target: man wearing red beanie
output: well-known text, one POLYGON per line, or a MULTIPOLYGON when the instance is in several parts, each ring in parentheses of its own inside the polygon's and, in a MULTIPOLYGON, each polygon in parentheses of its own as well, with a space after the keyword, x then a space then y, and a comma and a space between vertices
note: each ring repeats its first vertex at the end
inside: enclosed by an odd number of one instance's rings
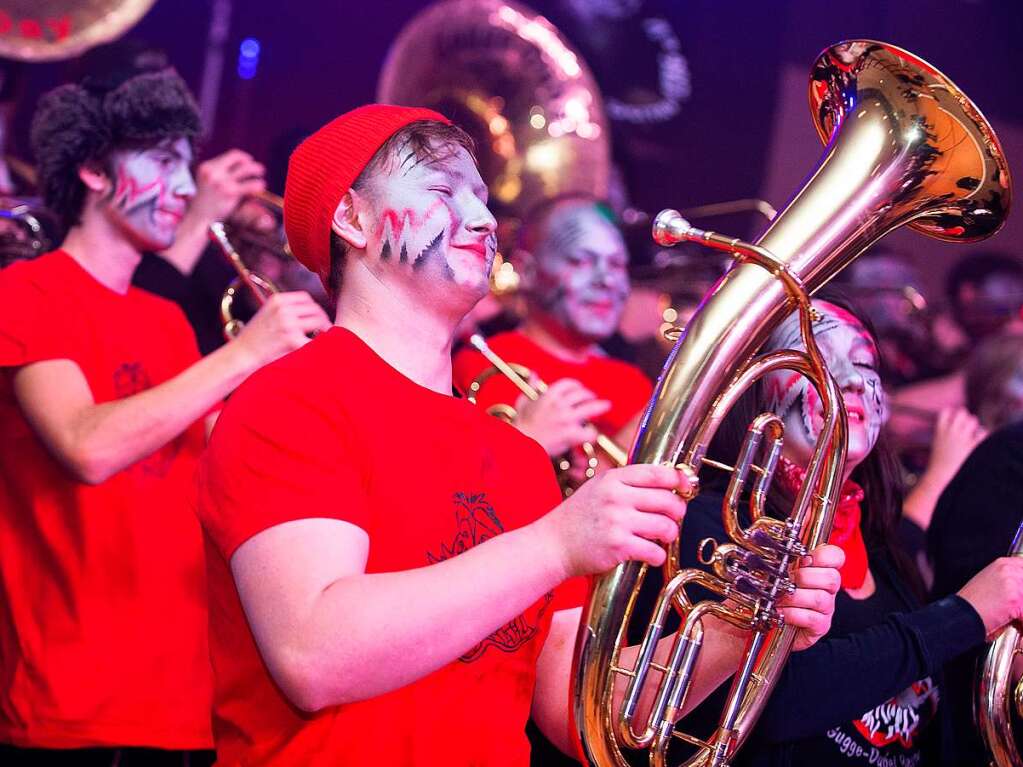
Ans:
MULTIPOLYGON (((338 299, 336 327, 246 382, 227 405, 200 470, 199 514, 206 530, 215 693, 214 732, 221 765, 433 765, 527 765, 530 752, 523 728, 530 713, 555 743, 570 750, 569 675, 580 610, 576 577, 602 572, 627 558, 662 563, 660 542, 674 539, 686 506, 677 494, 687 481, 671 467, 639 465, 608 471, 563 503, 544 449, 515 429, 451 394, 451 343, 460 318, 487 292, 496 226, 467 136, 438 113, 375 104, 342 115, 309 138, 292 156, 285 196, 286 228, 295 255, 323 278, 338 299)), ((800 573, 801 584, 787 608, 805 646, 828 629, 837 584, 836 549, 824 546, 800 573)), ((743 637, 716 625, 710 629, 693 702, 726 678, 736 667, 743 637)))

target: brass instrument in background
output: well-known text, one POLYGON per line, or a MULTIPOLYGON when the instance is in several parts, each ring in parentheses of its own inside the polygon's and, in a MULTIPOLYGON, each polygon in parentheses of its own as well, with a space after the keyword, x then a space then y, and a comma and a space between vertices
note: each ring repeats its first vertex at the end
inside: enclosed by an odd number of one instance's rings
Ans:
POLYGON ((647 748, 651 765, 665 765, 673 742, 696 751, 684 757, 684 765, 727 765, 749 735, 773 688, 794 641, 796 631, 782 623, 777 599, 792 588, 791 571, 799 554, 828 539, 843 471, 846 423, 841 395, 814 347, 808 298, 873 242, 901 224, 946 241, 975 241, 991 235, 1003 224, 1011 200, 1007 162, 990 126, 962 91, 936 69, 897 47, 872 41, 850 41, 826 49, 816 61, 810 80, 810 104, 817 131, 828 146, 816 169, 755 245, 695 229, 670 210, 656 217, 654 237, 664 245, 691 239, 734 254, 737 262, 707 296, 671 352, 630 453, 630 462, 675 465, 694 476, 703 469, 727 471, 731 475, 722 514, 733 543, 702 542, 700 558, 714 570, 680 569, 678 542, 669 547, 660 596, 634 666, 624 668, 620 654, 647 566, 627 561, 596 580, 579 631, 574 689, 576 723, 588 760, 599 767, 627 765, 622 749, 647 748), (811 379, 825 406, 824 427, 791 515, 783 521, 765 516, 765 501, 782 441, 782 424, 775 414, 763 413, 751 425, 735 468, 705 459, 709 443, 730 407, 760 376, 777 369, 792 369, 811 379), (707 615, 752 630, 738 673, 734 676, 718 729, 705 741, 675 729, 692 678, 707 615), (783 351, 754 359, 755 351, 796 307, 807 352, 783 351), (683 623, 665 663, 654 658, 668 609, 679 611, 683 623), (658 683, 650 718, 634 722, 641 688, 652 674, 658 683), (726 600, 693 603, 684 590, 690 584, 700 585, 726 600), (739 523, 738 506, 749 483, 751 526, 739 523), (612 714, 615 681, 628 684, 618 716, 612 714))
POLYGON ((97 45, 109 42, 119 37, 138 22, 152 7, 156 0, 5 0, 3 9, 11 25, 0 37, 0 56, 31 62, 60 60, 74 57, 97 45))
POLYGON ((610 130, 597 84, 583 57, 545 17, 512 0, 440 0, 423 9, 404 26, 389 50, 377 85, 378 102, 435 108, 467 131, 476 141, 479 169, 490 191, 489 207, 498 219, 498 252, 491 280, 493 292, 498 296, 512 291, 518 280, 511 263, 501 257, 512 248, 521 218, 540 201, 571 192, 586 193, 602 200, 608 196, 611 169, 610 130))
POLYGON ((228 285, 222 296, 220 307, 225 337, 229 340, 235 339, 244 327, 244 322, 234 317, 234 304, 240 290, 244 286, 255 300, 258 306, 265 304, 270 295, 280 291, 272 281, 249 270, 228 237, 222 222, 216 222, 209 227, 209 239, 217 245, 239 275, 228 285))
MULTIPOLYGON (((529 400, 536 401, 547 388, 546 383, 535 378, 532 384, 529 380, 535 373, 524 366, 506 362, 492 350, 481 335, 473 334, 468 341, 491 363, 491 367, 484 370, 469 385, 466 399, 474 404, 483 385, 492 376, 500 374, 506 376, 529 400)), ((599 459, 595 448, 599 448, 615 466, 624 466, 627 462, 627 452, 607 436, 598 432, 594 444, 584 443, 580 446, 587 460, 584 481, 593 477, 599 465, 599 459)), ((563 493, 566 497, 574 491, 575 487, 568 473, 572 466, 569 457, 560 457, 555 463, 563 493)), ((499 403, 487 409, 488 413, 509 421, 515 418, 516 410, 508 404, 499 403)))
MULTIPOLYGON (((992 759, 992 767, 1022 767, 1023 759, 1014 735, 1014 723, 1018 723, 1023 715, 1023 683, 1014 672, 1017 657, 1023 655, 1023 628, 1017 623, 1010 623, 998 632, 989 648, 978 680, 975 703, 975 716, 980 733, 992 759)), ((1023 524, 1017 532, 1009 552, 1010 556, 1023 557, 1023 524)))

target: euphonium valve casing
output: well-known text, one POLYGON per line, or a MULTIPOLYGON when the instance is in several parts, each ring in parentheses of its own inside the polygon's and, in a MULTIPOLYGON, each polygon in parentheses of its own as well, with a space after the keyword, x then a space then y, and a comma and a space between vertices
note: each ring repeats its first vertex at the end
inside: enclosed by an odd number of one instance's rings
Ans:
MULTIPOLYGON (((1002 225, 1010 204, 1009 170, 994 133, 979 111, 953 83, 930 65, 894 46, 871 41, 851 41, 828 48, 819 57, 810 76, 810 106, 826 149, 816 169, 754 246, 689 228, 674 215, 659 216, 655 236, 664 246, 689 238, 736 252, 740 260, 709 292, 670 353, 631 450, 630 462, 683 464, 698 472, 712 436, 731 404, 769 366, 763 360, 753 361, 754 354, 783 319, 849 263, 886 233, 904 224, 944 240, 973 241, 992 235, 1002 225)), ((630 670, 620 668, 618 654, 646 566, 628 561, 597 580, 584 614, 578 642, 575 684, 576 722, 588 758, 594 765, 625 765, 619 729, 611 714, 612 686, 626 682, 630 670)), ((794 629, 763 627, 754 631, 747 657, 733 687, 720 729, 686 764, 726 764, 748 735, 775 682, 793 641, 794 629)), ((819 493, 837 493, 845 451, 844 413, 837 415, 833 433, 817 447, 823 462, 811 475, 819 493)), ((827 540, 831 525, 831 499, 811 500, 815 511, 803 527, 802 542, 807 548, 827 540)), ((679 575, 677 546, 670 547, 663 580, 667 584, 679 575)), ((834 381, 825 373, 817 389, 833 389, 834 381)), ((794 353, 777 364, 803 365, 794 353)), ((664 754, 651 751, 651 764, 663 764, 664 754)), ((795 502, 812 504, 806 487, 795 502)))

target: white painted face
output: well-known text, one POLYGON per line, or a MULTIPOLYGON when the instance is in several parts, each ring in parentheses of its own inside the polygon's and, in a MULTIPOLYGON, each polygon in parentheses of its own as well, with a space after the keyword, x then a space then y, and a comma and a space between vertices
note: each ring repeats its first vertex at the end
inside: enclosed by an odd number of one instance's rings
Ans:
POLYGON ((141 251, 161 251, 173 244, 178 227, 196 190, 191 172, 192 152, 189 142, 184 138, 165 140, 152 147, 138 150, 118 150, 112 153, 110 163, 113 174, 113 186, 103 208, 115 226, 141 251))
MULTIPOLYGON (((822 301, 814 301, 813 305, 822 316, 814 324, 814 335, 826 363, 842 392, 848 416, 849 436, 846 469, 851 470, 866 458, 875 445, 881 428, 888 416, 887 398, 880 380, 878 353, 874 340, 856 317, 844 309, 822 301)), ((777 370, 765 378, 769 410, 781 416, 785 425, 785 455, 800 465, 807 465, 823 423, 821 403, 815 389, 800 374, 777 370)), ((791 314, 772 336, 768 345, 771 350, 787 348, 805 350, 800 336, 798 314, 791 314)))
POLYGON ((564 329, 586 341, 593 342, 605 339, 615 333, 631 287, 627 269, 629 256, 621 233, 598 206, 586 201, 570 202, 559 206, 550 213, 534 252, 535 278, 530 288, 531 298, 537 309, 551 318, 564 329))
POLYGON ((437 161, 419 161, 410 149, 402 150, 391 166, 378 174, 364 195, 375 223, 367 232, 366 252, 370 268, 378 273, 395 271, 418 281, 425 279, 444 286, 449 295, 452 288, 461 289, 475 295, 474 301, 486 294, 496 247, 496 220, 487 207, 488 192, 474 161, 464 148, 457 146, 437 161))

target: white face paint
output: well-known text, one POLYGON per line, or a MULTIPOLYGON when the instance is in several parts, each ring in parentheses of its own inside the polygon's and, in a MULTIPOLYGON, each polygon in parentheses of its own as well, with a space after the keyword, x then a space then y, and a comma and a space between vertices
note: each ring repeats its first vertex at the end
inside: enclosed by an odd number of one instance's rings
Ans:
POLYGON ((437 161, 419 161, 409 149, 402 150, 394 162, 374 179, 365 195, 375 224, 367 233, 367 253, 371 268, 378 273, 396 271, 419 281, 427 279, 445 286, 449 294, 452 287, 467 288, 477 299, 486 293, 496 247, 496 221, 487 207, 487 189, 471 156, 458 145, 450 154, 437 161))
MULTIPOLYGON (((825 302, 814 301, 813 305, 822 316, 814 324, 814 335, 828 368, 841 389, 848 415, 849 437, 846 469, 850 471, 863 461, 876 444, 880 430, 888 416, 887 398, 880 380, 878 354, 874 340, 855 316, 841 308, 825 302)), ((781 416, 785 425, 785 455, 797 463, 804 466, 808 462, 822 426, 822 406, 815 389, 800 375, 786 371, 776 371, 765 378, 769 410, 781 416)), ((770 350, 786 348, 805 350, 800 336, 798 314, 789 316, 772 336, 769 344, 770 350)))
POLYGON ((155 251, 164 249, 173 244, 178 227, 196 190, 190 167, 192 160, 191 146, 185 138, 165 140, 150 148, 139 150, 118 150, 112 153, 110 163, 113 174, 113 186, 104 208, 116 227, 141 251, 155 251))
POLYGON ((595 204, 587 202, 566 202, 550 214, 534 253, 536 277, 530 293, 538 309, 564 328, 587 342, 601 341, 612 335, 617 328, 630 288, 627 269, 629 257, 621 232, 595 204))

